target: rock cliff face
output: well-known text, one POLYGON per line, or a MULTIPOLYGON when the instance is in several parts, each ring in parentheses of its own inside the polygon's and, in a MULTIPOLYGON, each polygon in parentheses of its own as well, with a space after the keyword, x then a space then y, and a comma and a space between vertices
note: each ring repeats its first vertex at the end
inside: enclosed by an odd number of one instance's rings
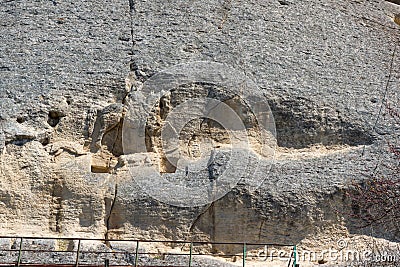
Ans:
MULTIPOLYGON (((398 105, 400 80, 399 72, 400 58, 398 49, 399 27, 392 19, 400 10, 397 5, 384 1, 258 1, 254 0, 160 1, 104 1, 77 3, 73 1, 15 1, 4 1, 0 7, 0 160, 0 234, 8 234, 187 239, 205 239, 215 241, 277 242, 297 243, 313 236, 359 231, 336 210, 344 210, 346 200, 343 193, 352 180, 361 181, 363 173, 384 159, 387 141, 397 139, 400 129, 381 109, 384 100, 398 105), (245 183, 240 183, 224 197, 208 205, 197 207, 174 207, 152 198, 136 184, 129 171, 129 159, 123 148, 123 127, 127 112, 134 102, 144 83, 157 73, 176 65, 195 61, 223 63, 245 74, 255 83, 269 105, 275 120, 277 141, 276 160, 270 172, 255 173, 265 181, 255 192, 248 191, 245 183)), ((208 85, 191 84, 165 95, 154 108, 154 116, 148 119, 146 127, 146 149, 162 162, 159 172, 172 173, 176 170, 164 160, 160 142, 160 128, 167 112, 181 101, 201 96, 208 85)), ((199 121, 193 121, 184 132, 187 139, 197 136, 187 150, 195 154, 196 147, 209 140, 224 144, 227 137, 219 125, 201 126, 199 121)), ((378 230, 374 234, 391 239, 399 237, 378 230)), ((244 106, 232 97, 229 106, 244 106)), ((214 171, 222 170, 225 164, 222 160, 214 171)), ((244 112, 241 116, 251 120, 251 114, 244 112)), ((222 247, 227 252, 234 248, 222 247)))

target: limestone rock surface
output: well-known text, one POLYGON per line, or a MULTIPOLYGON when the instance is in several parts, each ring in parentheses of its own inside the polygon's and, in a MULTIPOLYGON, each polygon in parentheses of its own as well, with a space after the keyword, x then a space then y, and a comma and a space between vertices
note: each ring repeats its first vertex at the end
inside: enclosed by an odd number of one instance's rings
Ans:
MULTIPOLYGON (((2 1, 0 12, 0 212, 0 231, 2 235, 76 236, 121 238, 128 237, 151 239, 194 239, 218 241, 297 243, 307 239, 327 234, 359 233, 357 226, 338 211, 347 207, 344 192, 351 182, 364 179, 362 173, 375 167, 378 161, 385 160, 388 141, 395 142, 400 132, 400 125, 379 111, 386 100, 395 105, 399 104, 400 67, 399 26, 392 20, 400 11, 399 5, 381 0, 292 1, 224 0, 165 1, 161 0, 101 1, 14 1, 2 1), (271 170, 259 171, 255 175, 264 181, 256 191, 248 192, 245 180, 222 198, 208 205, 197 207, 174 207, 154 199, 138 186, 129 171, 130 157, 124 154, 122 131, 125 117, 145 82, 157 73, 178 64, 198 61, 223 63, 244 73, 256 84, 270 107, 275 120, 277 143, 276 158, 271 170)), ((227 101, 223 94, 200 83, 176 89, 165 95, 153 109, 146 125, 146 152, 156 157, 162 173, 174 172, 161 151, 160 132, 167 113, 184 100, 203 96, 206 89, 213 91, 215 97, 227 101)), ((197 136, 188 146, 188 154, 196 155, 197 148, 212 141, 227 146, 226 135, 219 125, 194 121, 184 131, 186 137, 197 136)), ((207 179, 224 168, 225 164, 222 156, 202 177, 207 179)), ((399 236, 376 229, 374 235, 398 241, 399 236)), ((244 110, 241 114, 252 128, 251 115, 244 110)), ((235 247, 223 246, 215 249, 235 253, 235 247)), ((227 102, 231 107, 242 105, 233 98, 227 102)))

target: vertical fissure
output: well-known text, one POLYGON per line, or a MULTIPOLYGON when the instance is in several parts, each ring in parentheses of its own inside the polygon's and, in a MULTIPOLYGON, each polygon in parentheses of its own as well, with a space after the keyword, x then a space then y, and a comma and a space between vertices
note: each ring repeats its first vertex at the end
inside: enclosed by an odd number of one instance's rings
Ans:
POLYGON ((222 5, 222 18, 220 24, 218 25, 218 29, 222 29, 227 21, 232 8, 232 0, 225 0, 222 5))
POLYGON ((131 52, 131 63, 135 62, 134 61, 134 50, 136 42, 135 40, 134 27, 134 21, 136 13, 136 9, 135 2, 134 0, 128 0, 129 2, 130 21, 131 27, 131 39, 132 43, 131 52))
MULTIPOLYGON (((111 201, 110 209, 109 210, 109 214, 107 215, 106 222, 106 227, 105 240, 109 239, 110 230, 112 229, 111 224, 111 220, 113 213, 116 201, 118 194, 118 183, 116 182, 114 189, 114 195, 111 201)), ((110 247, 111 247, 110 243, 107 241, 106 241, 106 245, 110 247)), ((107 203, 106 204, 107 206, 107 203)))

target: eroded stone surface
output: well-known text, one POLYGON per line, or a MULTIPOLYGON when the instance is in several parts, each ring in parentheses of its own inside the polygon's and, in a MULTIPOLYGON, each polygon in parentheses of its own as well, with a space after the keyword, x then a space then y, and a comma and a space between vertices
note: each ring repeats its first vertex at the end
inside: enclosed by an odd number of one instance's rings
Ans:
MULTIPOLYGON (((353 179, 362 179, 361 172, 376 165, 387 141, 397 138, 400 128, 386 115, 375 124, 381 104, 394 47, 398 39, 398 26, 391 17, 399 12, 399 7, 383 1, 289 1, 284 5, 276 1, 160 1, 134 1, 135 9, 130 8, 128 1, 73 2, 41 1, 37 2, 9 1, 1 5, 0 40, 0 168, 0 230, 2 234, 59 235, 158 238, 194 238, 218 241, 276 241, 295 244, 308 237, 325 231, 326 224, 336 229, 355 232, 354 225, 342 221, 335 208, 343 205, 342 189, 353 179), (289 157, 278 159, 261 188, 252 194, 245 190, 246 182, 212 205, 199 208, 179 208, 166 205, 151 198, 130 177, 119 142, 119 131, 125 107, 135 102, 135 92, 139 93, 143 83, 155 73, 176 64, 199 60, 223 62, 244 72, 258 84, 271 107, 276 120, 278 144, 288 150, 307 149, 316 145, 348 147, 335 153, 297 158, 289 157)), ((398 105, 399 72, 392 71, 386 98, 398 105)), ((183 95, 173 94, 161 100, 160 117, 148 124, 150 130, 175 102, 184 99, 183 95)), ((392 70, 397 70, 400 62, 396 52, 392 70)), ((378 231, 374 234, 393 239, 398 237, 378 231)), ((154 141, 159 133, 149 131, 154 141)), ((261 171, 256 174, 263 178, 266 174, 261 171)), ((233 248, 218 248, 229 252, 233 248)))

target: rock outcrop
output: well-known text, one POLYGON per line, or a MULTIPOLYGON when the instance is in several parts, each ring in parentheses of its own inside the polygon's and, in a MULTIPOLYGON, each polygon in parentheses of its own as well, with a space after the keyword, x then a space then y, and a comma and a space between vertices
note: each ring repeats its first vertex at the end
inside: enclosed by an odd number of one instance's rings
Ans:
MULTIPOLYGON (((77 3, 73 1, 6 1, 1 5, 0 86, 0 234, 103 237, 122 238, 127 237, 207 240, 218 241, 298 243, 316 236, 335 234, 360 233, 357 225, 346 217, 347 201, 343 192, 352 182, 364 179, 362 174, 384 159, 387 142, 398 138, 400 129, 382 109, 382 102, 399 103, 399 26, 394 21, 395 14, 400 12, 400 6, 383 0, 359 1, 254 1, 213 0, 203 1, 104 1, 77 3), (264 181, 256 191, 249 191, 245 183, 240 183, 224 197, 201 207, 176 207, 158 201, 141 189, 132 177, 129 167, 132 160, 123 148, 123 126, 128 112, 145 82, 158 73, 175 65, 199 61, 223 63, 245 74, 255 83, 271 109, 275 121, 277 142, 276 159, 270 171, 254 173, 264 181)), ((159 160, 160 172, 167 176, 176 171, 173 164, 166 159, 160 141, 161 129, 168 113, 182 101, 202 96, 206 90, 238 112, 249 130, 253 125, 252 115, 238 99, 222 95, 208 85, 193 83, 173 90, 161 97, 146 125, 146 150, 159 160)), ((185 151, 189 155, 200 155, 198 148, 213 142, 221 146, 229 144, 226 131, 214 122, 196 120, 186 127, 182 138, 189 141, 185 151)), ((216 175, 226 166, 222 155, 201 177, 216 175)), ((397 241, 399 236, 376 229, 375 235, 397 241)), ((134 161, 141 166, 152 163, 136 154, 134 161)), ((233 247, 218 247, 219 250, 232 252, 233 247)), ((254 145, 258 137, 254 131, 254 145)))

